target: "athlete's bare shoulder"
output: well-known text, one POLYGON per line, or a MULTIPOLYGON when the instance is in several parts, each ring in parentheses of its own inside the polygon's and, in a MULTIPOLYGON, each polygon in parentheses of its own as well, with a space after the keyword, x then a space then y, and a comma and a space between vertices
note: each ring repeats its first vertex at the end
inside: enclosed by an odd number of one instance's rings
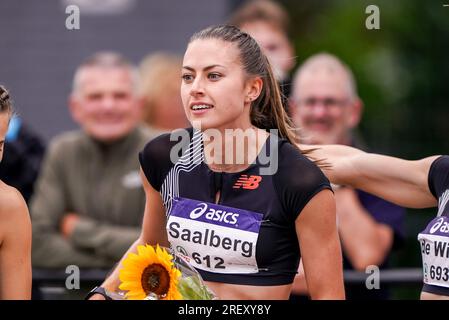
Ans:
POLYGON ((1 218, 6 218, 6 217, 10 218, 15 217, 19 218, 28 216, 28 209, 25 201, 23 197, 19 191, 13 187, 6 184, 0 180, 0 220, 3 221, 1 218))

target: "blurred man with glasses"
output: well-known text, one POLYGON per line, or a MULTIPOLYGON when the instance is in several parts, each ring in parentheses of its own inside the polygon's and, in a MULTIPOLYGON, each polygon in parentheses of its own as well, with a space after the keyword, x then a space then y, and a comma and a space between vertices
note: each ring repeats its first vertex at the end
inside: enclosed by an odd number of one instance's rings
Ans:
POLYGON ((360 122, 363 105, 356 92, 356 86, 352 72, 335 57, 328 54, 318 54, 308 59, 295 74, 291 99, 291 111, 295 124, 301 128, 301 134, 305 142, 315 144, 353 144, 353 130, 360 122))
MULTIPOLYGON (((356 84, 351 70, 335 56, 325 53, 321 53, 311 57, 299 68, 294 77, 290 102, 290 109, 293 120, 300 131, 303 142, 313 144, 344 144, 364 148, 353 133, 360 121, 363 108, 363 104, 357 93, 356 84)), ((370 265, 378 266, 381 270, 388 266, 388 259, 393 248, 397 246, 403 239, 403 225, 404 209, 366 193, 346 187, 334 189, 337 208, 337 220, 344 257, 344 266, 346 270, 356 270, 365 272, 370 265)), ((348 299, 388 299, 388 291, 385 284, 380 283, 380 289, 367 289, 364 282, 359 285, 346 285, 346 295, 348 299)), ((301 271, 295 282, 293 293, 298 294, 307 294, 307 287, 301 271)))

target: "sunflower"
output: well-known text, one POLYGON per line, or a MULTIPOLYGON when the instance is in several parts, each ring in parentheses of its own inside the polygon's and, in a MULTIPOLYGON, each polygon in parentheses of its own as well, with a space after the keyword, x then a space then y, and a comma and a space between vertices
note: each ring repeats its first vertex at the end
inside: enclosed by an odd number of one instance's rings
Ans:
POLYGON ((181 273, 173 264, 173 256, 169 254, 166 250, 157 245, 155 249, 152 245, 139 245, 137 248, 138 254, 130 253, 123 262, 123 267, 120 271, 119 277, 121 282, 119 289, 126 291, 125 299, 138 300, 142 300, 151 295, 156 295, 158 299, 167 300, 179 300, 183 298, 178 289, 178 283, 181 273))

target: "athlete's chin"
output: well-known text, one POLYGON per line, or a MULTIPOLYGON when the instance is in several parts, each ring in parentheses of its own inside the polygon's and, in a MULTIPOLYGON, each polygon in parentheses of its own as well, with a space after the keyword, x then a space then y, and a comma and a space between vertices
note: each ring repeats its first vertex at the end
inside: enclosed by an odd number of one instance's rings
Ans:
POLYGON ((217 119, 202 117, 204 118, 196 117, 192 117, 190 120, 192 127, 198 130, 203 131, 210 129, 217 129, 224 126, 224 122, 217 119))

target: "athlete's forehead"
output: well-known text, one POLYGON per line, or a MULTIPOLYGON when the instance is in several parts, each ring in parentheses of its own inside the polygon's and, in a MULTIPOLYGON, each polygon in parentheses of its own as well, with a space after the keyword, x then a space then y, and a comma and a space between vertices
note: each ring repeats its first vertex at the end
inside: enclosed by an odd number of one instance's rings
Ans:
POLYGON ((190 43, 185 53, 183 61, 183 68, 197 70, 195 71, 202 70, 215 66, 216 67, 230 69, 230 68, 241 67, 239 50, 235 44, 217 39, 199 39, 190 43))

